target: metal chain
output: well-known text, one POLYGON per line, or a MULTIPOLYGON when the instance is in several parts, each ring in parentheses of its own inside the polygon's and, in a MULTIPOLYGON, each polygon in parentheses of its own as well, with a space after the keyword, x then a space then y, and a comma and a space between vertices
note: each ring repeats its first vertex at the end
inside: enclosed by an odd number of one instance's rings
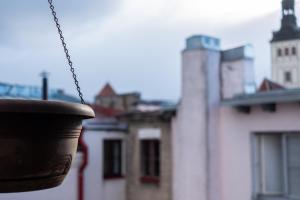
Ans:
POLYGON ((75 72, 75 70, 73 66, 73 61, 72 63, 71 58, 69 54, 69 49, 68 51, 67 45, 64 38, 63 33, 61 29, 61 24, 60 26, 59 21, 56 15, 55 8, 52 1, 54 0, 48 0, 53 17, 55 23, 58 31, 63 48, 69 65, 70 66, 70 70, 72 74, 76 88, 82 104, 85 104, 85 102, 83 98, 83 93, 82 95, 81 89, 79 85, 79 81, 77 80, 77 76, 75 72))

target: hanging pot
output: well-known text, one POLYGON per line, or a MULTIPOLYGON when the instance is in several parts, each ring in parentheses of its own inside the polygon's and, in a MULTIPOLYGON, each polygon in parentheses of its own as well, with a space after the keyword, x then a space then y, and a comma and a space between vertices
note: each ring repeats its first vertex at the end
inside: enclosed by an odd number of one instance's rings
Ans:
POLYGON ((60 185, 63 181, 69 170, 77 150, 78 140, 82 127, 82 119, 94 118, 94 112, 88 105, 50 101, 26 100, 7 100, 2 99, 0 102, 0 192, 18 192, 38 190, 50 188, 60 185))

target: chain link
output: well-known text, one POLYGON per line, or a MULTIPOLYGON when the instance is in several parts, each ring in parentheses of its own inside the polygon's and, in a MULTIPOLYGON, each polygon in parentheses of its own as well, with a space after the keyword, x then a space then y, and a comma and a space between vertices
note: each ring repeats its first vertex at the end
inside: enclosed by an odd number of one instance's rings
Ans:
POLYGON ((48 0, 53 17, 55 23, 58 31, 63 48, 68 62, 69 67, 70 65, 70 70, 72 74, 76 88, 82 104, 85 104, 85 102, 83 98, 83 93, 82 95, 81 89, 79 85, 79 81, 77 80, 77 76, 75 72, 75 68, 73 67, 73 63, 69 54, 69 49, 68 51, 67 45, 64 38, 63 33, 61 29, 61 25, 59 23, 59 19, 58 21, 57 15, 55 11, 55 8, 53 4, 53 0, 48 0))

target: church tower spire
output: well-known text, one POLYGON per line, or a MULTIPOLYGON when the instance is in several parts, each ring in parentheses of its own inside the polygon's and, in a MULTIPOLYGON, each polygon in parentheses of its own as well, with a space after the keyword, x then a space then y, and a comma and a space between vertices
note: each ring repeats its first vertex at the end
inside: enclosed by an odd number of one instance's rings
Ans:
POLYGON ((273 33, 273 37, 272 42, 279 41, 295 39, 300 39, 300 30, 297 24, 297 19, 295 15, 295 0, 283 0, 282 3, 282 15, 281 26, 280 30, 273 33))
POLYGON ((282 3, 282 13, 283 17, 291 15, 294 16, 295 12, 295 1, 293 0, 283 0, 282 3))
POLYGON ((282 13, 281 26, 279 30, 273 33, 273 37, 271 41, 271 49, 272 73, 272 80, 288 88, 300 88, 300 29, 297 24, 297 19, 295 13, 295 0, 282 0, 282 13))

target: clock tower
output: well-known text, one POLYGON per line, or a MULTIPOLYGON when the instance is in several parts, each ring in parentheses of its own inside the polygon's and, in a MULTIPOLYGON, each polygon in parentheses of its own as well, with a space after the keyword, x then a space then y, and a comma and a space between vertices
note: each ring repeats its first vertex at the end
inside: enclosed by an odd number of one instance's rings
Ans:
POLYGON ((300 87, 300 30, 297 24, 297 19, 295 13, 295 0, 282 0, 282 15, 281 26, 279 31, 273 32, 273 37, 271 41, 271 53, 272 75, 272 79, 282 85, 288 88, 295 88, 300 87))

